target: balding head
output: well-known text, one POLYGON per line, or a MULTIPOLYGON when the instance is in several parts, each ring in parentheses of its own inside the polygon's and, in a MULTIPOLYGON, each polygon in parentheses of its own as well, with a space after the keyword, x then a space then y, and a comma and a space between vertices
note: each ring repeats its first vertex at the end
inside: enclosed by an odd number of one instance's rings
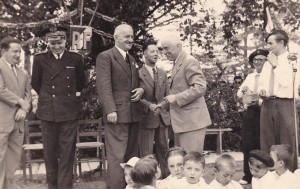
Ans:
POLYGON ((168 59, 172 61, 175 61, 176 59, 182 51, 182 42, 179 37, 173 34, 171 34, 163 37, 161 41, 161 46, 163 50, 163 54, 165 54, 168 59))
POLYGON ((115 28, 114 35, 115 45, 125 51, 127 51, 131 49, 133 42, 133 30, 131 26, 127 24, 121 24, 115 28))

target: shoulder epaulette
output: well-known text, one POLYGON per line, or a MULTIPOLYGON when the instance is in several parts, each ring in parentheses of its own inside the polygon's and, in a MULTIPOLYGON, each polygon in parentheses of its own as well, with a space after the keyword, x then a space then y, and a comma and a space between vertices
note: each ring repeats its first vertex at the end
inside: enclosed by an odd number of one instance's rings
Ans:
POLYGON ((75 54, 81 57, 83 56, 83 55, 77 52, 73 51, 69 51, 70 53, 75 54))

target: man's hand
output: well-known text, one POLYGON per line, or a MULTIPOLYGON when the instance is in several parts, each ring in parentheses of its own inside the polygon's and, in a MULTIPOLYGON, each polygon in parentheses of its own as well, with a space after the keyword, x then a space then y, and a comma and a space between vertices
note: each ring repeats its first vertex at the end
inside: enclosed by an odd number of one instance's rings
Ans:
POLYGON ((266 93, 266 90, 263 89, 259 91, 259 97, 263 99, 263 100, 267 98, 268 97, 266 93))
POLYGON ((16 113, 15 116, 15 121, 19 122, 20 121, 25 119, 26 117, 26 111, 21 108, 19 108, 16 113))
POLYGON ((111 123, 116 124, 117 122, 117 112, 112 112, 108 114, 107 115, 107 119, 109 123, 111 123))
POLYGON ((161 107, 160 107, 155 104, 151 104, 149 108, 153 113, 154 111, 154 115, 158 115, 161 111, 161 107))
POLYGON ((27 112, 28 112, 31 106, 30 103, 20 98, 19 102, 18 100, 18 106, 19 104, 21 108, 27 112))
POLYGON ((270 52, 267 57, 268 62, 271 64, 273 68, 277 66, 278 65, 278 61, 277 57, 274 53, 270 52))
POLYGON ((134 102, 139 101, 144 93, 144 89, 142 88, 137 88, 131 91, 132 96, 131 97, 131 101, 134 102))
POLYGON ((168 103, 173 104, 176 100, 176 99, 175 95, 169 95, 164 98, 165 99, 166 99, 168 103))
POLYGON ((249 89, 247 86, 243 86, 242 89, 242 93, 246 93, 249 89))

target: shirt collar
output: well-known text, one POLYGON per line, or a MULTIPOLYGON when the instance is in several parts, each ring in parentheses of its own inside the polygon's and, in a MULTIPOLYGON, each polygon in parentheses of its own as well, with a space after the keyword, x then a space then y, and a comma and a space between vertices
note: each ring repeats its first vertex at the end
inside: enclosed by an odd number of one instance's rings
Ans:
POLYGON ((122 49, 115 45, 115 46, 121 54, 123 56, 124 60, 125 60, 127 52, 126 52, 122 49))
POLYGON ((176 63, 178 59, 184 51, 181 51, 174 62, 175 63, 176 63))
MULTIPOLYGON (((52 52, 56 59, 58 59, 58 54, 52 52)), ((64 51, 61 52, 63 53, 59 53, 60 57, 60 59, 61 59, 64 53, 64 51)))
POLYGON ((5 58, 2 58, 4 61, 9 67, 9 68, 13 68, 10 66, 14 65, 17 66, 17 64, 12 64, 8 62, 5 58))
POLYGON ((156 66, 152 67, 145 64, 146 69, 150 71, 152 71, 154 67, 155 71, 157 71, 157 67, 156 66))

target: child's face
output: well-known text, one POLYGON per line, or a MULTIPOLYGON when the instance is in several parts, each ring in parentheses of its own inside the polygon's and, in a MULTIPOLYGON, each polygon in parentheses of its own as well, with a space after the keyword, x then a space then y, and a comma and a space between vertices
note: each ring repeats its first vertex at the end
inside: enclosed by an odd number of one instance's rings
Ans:
POLYGON ((274 167, 273 167, 275 170, 279 168, 280 164, 280 160, 279 162, 277 155, 275 151, 271 151, 270 154, 270 155, 274 162, 274 167))
POLYGON ((249 164, 250 171, 253 177, 256 178, 260 178, 262 177, 267 173, 268 169, 266 168, 258 168, 257 166, 251 165, 249 164))
POLYGON ((183 171, 184 157, 180 155, 177 155, 169 157, 167 161, 168 165, 168 167, 172 176, 175 177, 175 176, 180 179, 181 178, 183 177, 183 171))
POLYGON ((203 167, 201 163, 197 163, 193 161, 186 161, 184 167, 184 175, 186 178, 187 182, 191 184, 195 184, 199 182, 200 178, 203 174, 203 167))
POLYGON ((228 184, 232 179, 232 178, 235 173, 235 168, 230 166, 223 166, 223 168, 222 166, 218 172, 216 169, 217 174, 216 175, 216 179, 220 184, 224 186, 228 184))
POLYGON ((127 166, 124 167, 124 172, 125 180, 128 186, 133 187, 134 187, 134 183, 131 178, 131 170, 134 168, 127 166))

